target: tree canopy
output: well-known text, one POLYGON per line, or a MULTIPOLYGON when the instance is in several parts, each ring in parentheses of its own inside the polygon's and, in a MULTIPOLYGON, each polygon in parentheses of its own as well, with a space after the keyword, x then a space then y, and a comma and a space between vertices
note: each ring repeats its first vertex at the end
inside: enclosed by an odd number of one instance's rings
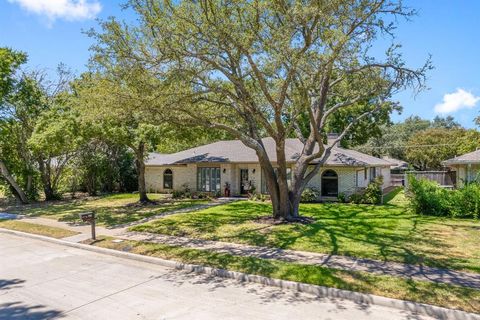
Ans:
POLYGON ((101 31, 91 33, 97 40, 94 59, 104 64, 141 66, 161 82, 169 86, 170 105, 194 123, 228 132, 256 152, 265 175, 274 210, 274 217, 288 219, 297 217, 300 195, 306 184, 320 169, 334 146, 324 146, 327 124, 331 118, 357 103, 367 102, 349 117, 340 116, 341 128, 336 144, 366 119, 376 116, 388 105, 393 94, 408 87, 421 90, 424 86, 425 75, 431 66, 428 61, 417 69, 406 67, 396 45, 388 48, 382 60, 370 53, 371 46, 381 35, 393 35, 399 17, 412 17, 413 12, 396 1, 371 0, 359 2, 333 1, 326 2, 308 1, 299 2, 255 1, 230 1, 210 0, 198 2, 184 1, 130 0, 129 5, 137 14, 139 24, 126 24, 113 18, 103 23, 101 31), (287 166, 285 156, 285 139, 294 135, 305 145, 293 168, 291 186, 287 182, 287 166), (276 168, 267 154, 261 138, 267 136, 272 137, 276 145, 276 168), (309 129, 307 133, 301 130, 301 116, 307 116, 309 129), (308 171, 313 160, 318 164, 308 171))

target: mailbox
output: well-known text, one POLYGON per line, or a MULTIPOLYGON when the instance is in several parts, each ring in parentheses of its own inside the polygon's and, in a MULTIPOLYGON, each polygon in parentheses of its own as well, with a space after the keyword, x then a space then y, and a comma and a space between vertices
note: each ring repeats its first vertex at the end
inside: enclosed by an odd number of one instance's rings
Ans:
POLYGON ((84 222, 89 222, 91 226, 91 238, 94 240, 96 240, 95 223, 95 213, 93 212, 86 212, 84 213, 80 213, 79 216, 82 220, 84 222))
POLYGON ((95 214, 92 212, 87 212, 85 213, 80 213, 79 215, 83 222, 90 222, 94 221, 95 217, 95 214))

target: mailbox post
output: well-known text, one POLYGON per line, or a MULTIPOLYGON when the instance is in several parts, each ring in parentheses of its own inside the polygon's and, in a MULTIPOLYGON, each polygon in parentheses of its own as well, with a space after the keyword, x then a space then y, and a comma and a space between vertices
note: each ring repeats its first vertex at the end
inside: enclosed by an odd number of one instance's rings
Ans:
POLYGON ((89 222, 91 226, 91 236, 92 240, 96 240, 95 223, 95 213, 93 212, 87 212, 83 213, 80 213, 79 215, 83 222, 89 222))

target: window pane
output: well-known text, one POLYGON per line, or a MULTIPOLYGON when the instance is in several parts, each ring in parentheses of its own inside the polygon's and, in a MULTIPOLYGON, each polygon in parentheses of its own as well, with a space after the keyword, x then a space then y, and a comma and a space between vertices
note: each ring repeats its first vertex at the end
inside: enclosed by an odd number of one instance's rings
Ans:
POLYGON ((216 170, 217 174, 217 178, 216 191, 220 191, 221 189, 221 179, 220 168, 217 168, 216 170))

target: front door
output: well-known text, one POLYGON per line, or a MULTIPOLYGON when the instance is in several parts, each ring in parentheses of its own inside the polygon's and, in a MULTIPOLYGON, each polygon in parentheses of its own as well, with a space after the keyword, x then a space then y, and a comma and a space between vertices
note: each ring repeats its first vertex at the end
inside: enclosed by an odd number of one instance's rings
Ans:
POLYGON ((240 169, 240 194, 247 194, 249 188, 248 169, 240 169))

